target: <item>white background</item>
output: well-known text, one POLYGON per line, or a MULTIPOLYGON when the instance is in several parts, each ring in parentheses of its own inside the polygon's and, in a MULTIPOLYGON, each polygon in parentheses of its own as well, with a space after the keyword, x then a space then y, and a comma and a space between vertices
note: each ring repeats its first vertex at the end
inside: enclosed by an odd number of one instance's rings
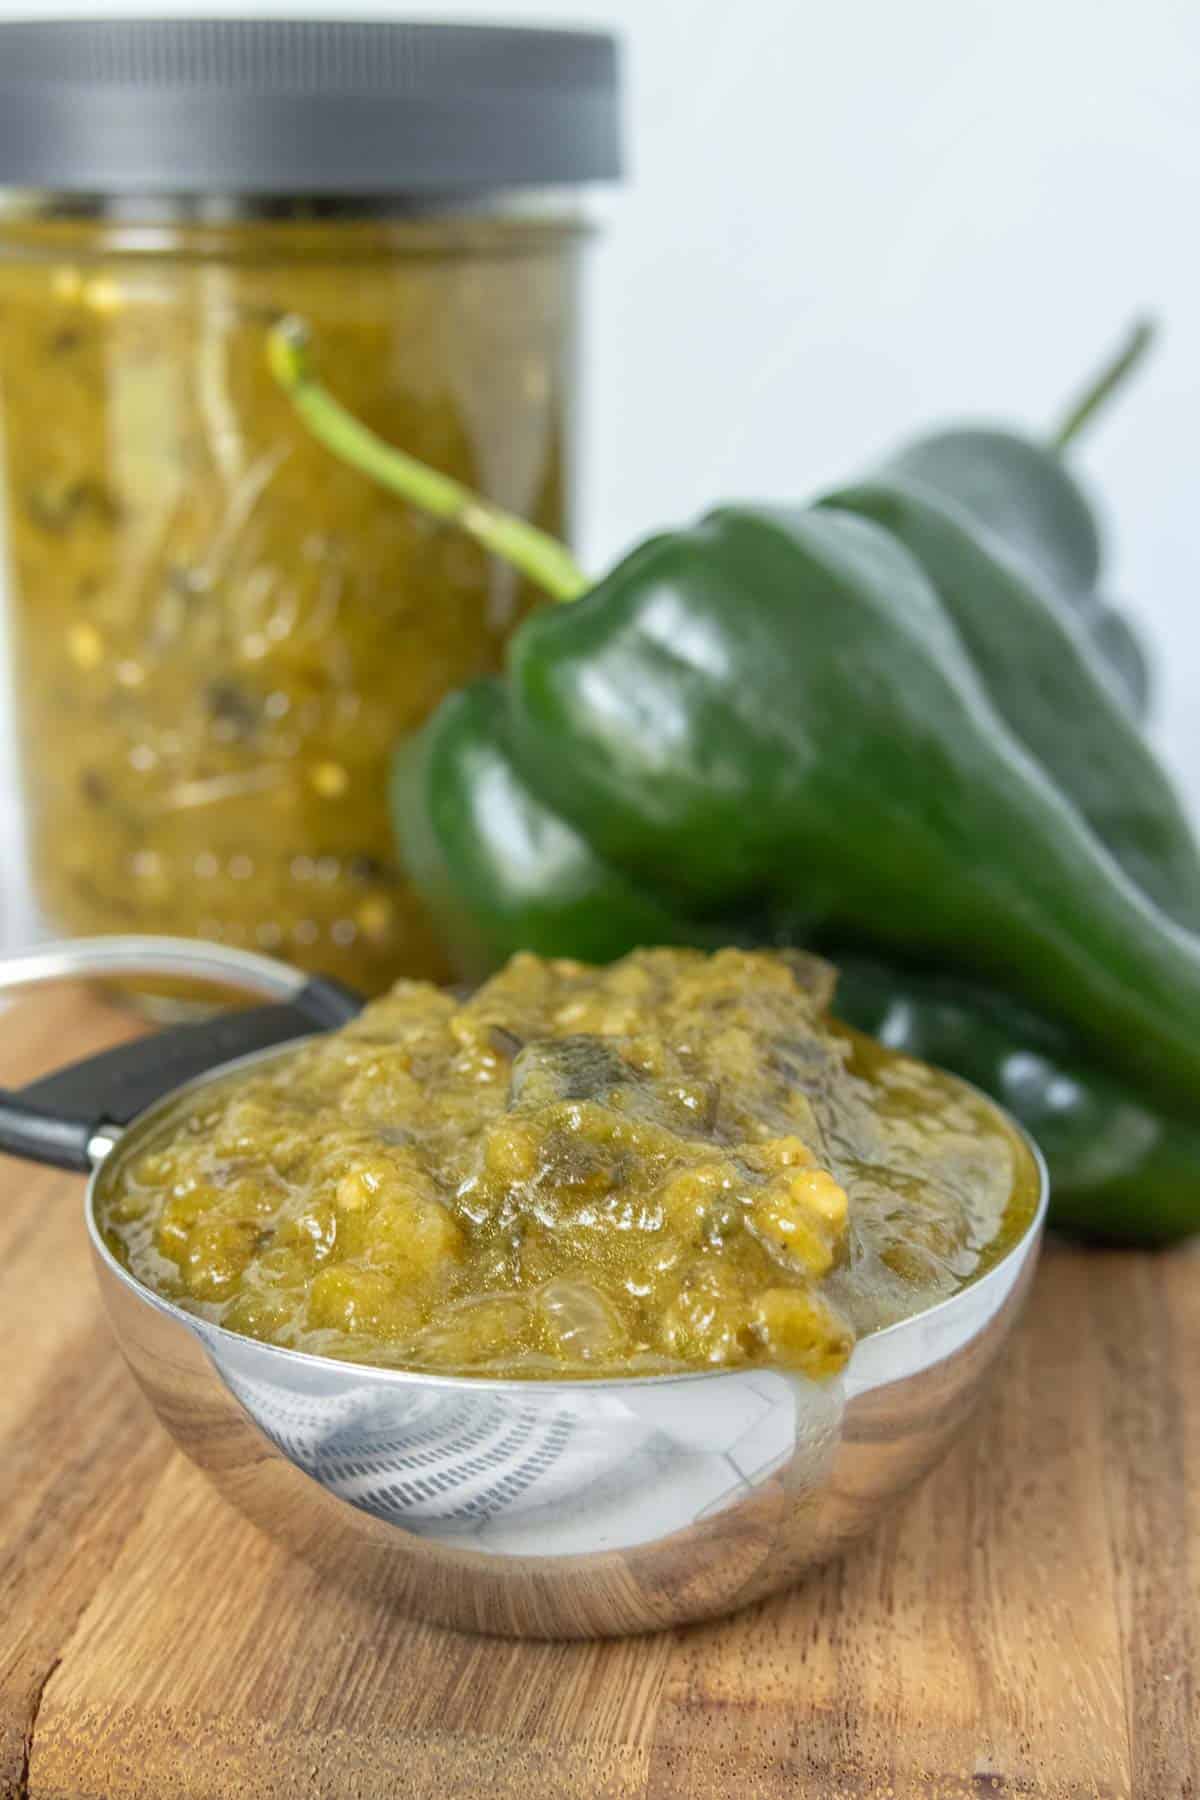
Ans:
MULTIPOLYGON (((584 556, 597 567, 636 535, 729 496, 802 497, 925 423, 979 413, 1039 427, 1138 311, 1157 312, 1165 339, 1137 388, 1085 444, 1080 463, 1105 496, 1110 514, 1114 585, 1159 646, 1158 740, 1200 812, 1200 208, 1200 0, 692 0, 560 0, 552 8, 475 1, 415 9, 412 16, 615 24, 625 37, 630 181, 603 203, 608 226, 592 254, 579 515, 584 556)), ((338 11, 337 6, 171 7, 162 11, 338 11)), ((1 1, 0 15, 87 11, 1 1)), ((398 11, 358 0, 353 15, 398 11)))

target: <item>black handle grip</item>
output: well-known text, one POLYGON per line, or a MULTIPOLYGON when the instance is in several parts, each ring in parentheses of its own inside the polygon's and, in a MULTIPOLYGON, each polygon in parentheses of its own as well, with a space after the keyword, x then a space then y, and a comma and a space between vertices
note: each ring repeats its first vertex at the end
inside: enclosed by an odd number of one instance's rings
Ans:
POLYGON ((0 1151, 69 1169, 87 1171, 91 1165, 89 1146, 104 1125, 125 1125, 168 1092, 241 1056, 340 1025, 357 1015, 365 1001, 352 990, 328 978, 314 977, 287 1003, 220 1013, 210 1019, 176 1026, 100 1053, 15 1091, 0 1089, 0 1151))

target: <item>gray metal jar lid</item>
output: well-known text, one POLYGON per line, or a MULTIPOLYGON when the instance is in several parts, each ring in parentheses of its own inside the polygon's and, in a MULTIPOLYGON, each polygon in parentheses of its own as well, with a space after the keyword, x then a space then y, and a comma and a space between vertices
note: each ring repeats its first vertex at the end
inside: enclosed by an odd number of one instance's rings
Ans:
POLYGON ((620 172, 616 43, 602 32, 422 23, 223 18, 0 21, 0 187, 103 196, 147 194, 426 195, 614 179, 620 172))

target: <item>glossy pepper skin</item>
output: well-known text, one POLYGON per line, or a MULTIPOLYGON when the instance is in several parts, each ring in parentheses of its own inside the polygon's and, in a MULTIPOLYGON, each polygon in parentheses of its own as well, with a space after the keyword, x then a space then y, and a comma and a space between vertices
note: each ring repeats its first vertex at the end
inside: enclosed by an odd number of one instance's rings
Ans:
POLYGON ((975 522, 958 503, 911 478, 885 471, 834 494, 825 502, 874 520, 910 551, 931 581, 998 713, 1088 822, 1132 880, 1171 917, 1193 929, 1200 928, 1200 854, 1177 796, 1129 710, 1128 700, 1076 607, 1007 542, 975 522))
MULTIPOLYGON (((603 864, 695 931, 709 918, 762 907, 788 909, 806 936, 837 934, 978 973, 1058 1016, 1114 1072, 1187 1106, 1200 1098, 1200 945, 1172 924, 1124 874, 1056 782, 1002 721, 921 565, 882 527, 838 509, 783 513, 726 508, 691 530, 645 543, 579 602, 534 613, 512 638, 507 679, 494 706, 511 766, 531 794, 585 841, 603 864)), ((472 804, 472 775, 446 747, 444 712, 428 725, 397 786, 397 822, 403 853, 420 883, 430 867, 417 839, 433 832, 447 883, 476 919, 489 902, 468 871, 507 860, 506 811, 472 804)))
POLYGON ((700 935, 674 909, 595 853, 585 834, 547 803, 523 772, 516 753, 508 691, 502 679, 487 677, 448 696, 431 725, 399 748, 392 763, 391 800, 408 872, 437 919, 440 933, 465 979, 479 981, 521 948, 603 964, 638 946, 697 941, 700 935))
POLYGON ((1062 1230, 1111 1242, 1167 1244, 1200 1230, 1200 1126, 1156 1112, 1075 1049, 1065 1033, 1002 995, 942 974, 891 966, 850 953, 833 952, 840 969, 835 1010, 842 1019, 898 1050, 951 1070, 995 1097, 1029 1131, 1044 1152, 1050 1177, 1052 1222, 1062 1230))

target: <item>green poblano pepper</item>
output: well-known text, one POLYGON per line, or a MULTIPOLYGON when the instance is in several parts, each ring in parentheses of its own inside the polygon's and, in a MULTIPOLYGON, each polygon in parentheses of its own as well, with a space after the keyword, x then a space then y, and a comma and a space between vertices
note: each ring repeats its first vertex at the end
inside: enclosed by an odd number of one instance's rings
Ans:
POLYGON ((987 975, 1063 1019, 1116 1070, 1186 1104, 1200 1098, 1200 944, 1175 928, 1127 877, 1061 789, 1000 719, 922 567, 882 528, 844 512, 729 509, 639 548, 579 603, 535 613, 512 639, 507 686, 512 738, 527 780, 605 857, 690 919, 756 902, 791 907, 807 935, 835 932, 987 975))
POLYGON ((513 638, 507 675, 453 695, 397 757, 393 802, 402 853, 472 975, 519 947, 602 960, 644 941, 710 941, 730 936, 720 920, 774 912, 808 938, 850 940, 987 979, 1039 1010, 1150 1119, 1200 1098, 1200 942, 1167 918, 1194 910, 1196 850, 1164 778, 1115 702, 1105 674, 1065 620, 1070 606, 1007 527, 976 526, 963 499, 894 477, 814 510, 722 509, 690 530, 650 540, 590 589, 559 547, 377 442, 313 385, 296 337, 276 334, 276 366, 300 409, 332 447, 440 516, 458 523, 574 604, 533 614, 513 638), (1022 621, 1020 641, 1056 658, 1052 696, 1063 707, 1062 673, 1078 706, 1106 703, 1103 782, 1053 730, 1048 706, 1022 697, 1009 635, 993 630, 965 573, 989 570, 989 605, 1022 621), (881 488, 905 529, 873 517, 881 488))

